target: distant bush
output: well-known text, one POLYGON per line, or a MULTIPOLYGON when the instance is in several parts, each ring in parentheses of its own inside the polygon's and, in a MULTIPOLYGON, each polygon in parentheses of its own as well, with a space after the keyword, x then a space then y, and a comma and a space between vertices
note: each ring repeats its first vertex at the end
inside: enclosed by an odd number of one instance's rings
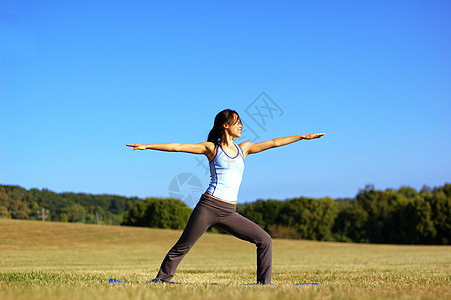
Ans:
POLYGON ((241 204, 237 206, 237 211, 243 215, 257 223, 267 231, 274 237, 287 238, 298 238, 316 240, 330 240, 332 236, 331 228, 337 215, 337 206, 331 198, 325 198, 317 199, 300 197, 283 201, 273 200, 261 200, 251 203, 241 204))
POLYGON ((164 198, 148 198, 138 202, 129 210, 124 215, 122 225, 148 227, 174 229, 183 229, 187 222, 192 211, 185 203, 178 199, 164 198))
POLYGON ((274 224, 269 226, 268 231, 272 238, 294 239, 299 239, 302 237, 301 236, 297 229, 293 227, 281 225, 282 224, 274 224))

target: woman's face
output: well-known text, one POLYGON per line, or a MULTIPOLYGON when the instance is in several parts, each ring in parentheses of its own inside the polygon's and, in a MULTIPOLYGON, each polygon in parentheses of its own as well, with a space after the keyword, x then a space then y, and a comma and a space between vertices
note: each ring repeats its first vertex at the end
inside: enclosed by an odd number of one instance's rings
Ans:
POLYGON ((234 115, 235 119, 233 123, 231 125, 229 124, 224 124, 224 128, 228 133, 230 135, 235 138, 235 137, 238 138, 241 136, 241 132, 243 127, 241 121, 238 116, 239 115, 234 115))

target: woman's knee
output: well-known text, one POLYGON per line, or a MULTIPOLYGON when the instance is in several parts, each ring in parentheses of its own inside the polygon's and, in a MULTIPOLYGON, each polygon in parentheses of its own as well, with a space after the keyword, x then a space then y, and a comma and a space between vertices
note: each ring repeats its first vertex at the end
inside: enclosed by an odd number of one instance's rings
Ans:
POLYGON ((267 248, 268 247, 272 247, 272 239, 270 235, 265 231, 264 232, 259 239, 258 243, 257 244, 258 246, 267 248))

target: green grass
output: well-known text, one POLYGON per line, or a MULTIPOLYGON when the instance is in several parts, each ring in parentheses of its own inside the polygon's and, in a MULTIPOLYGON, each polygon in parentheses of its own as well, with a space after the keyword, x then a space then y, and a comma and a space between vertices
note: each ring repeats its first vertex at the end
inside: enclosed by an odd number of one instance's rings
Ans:
POLYGON ((318 299, 451 299, 451 246, 402 246, 336 243, 277 239, 273 240, 273 281, 277 286, 242 286, 243 283, 255 282, 256 257, 255 246, 228 235, 206 233, 180 264, 174 280, 185 282, 216 282, 220 285, 188 285, 146 284, 145 282, 154 278, 166 253, 179 237, 182 231, 125 227, 8 220, 0 220, 0 299, 184 299, 318 299), (110 277, 130 282, 126 285, 106 283, 110 277), (292 286, 300 282, 319 282, 321 286, 292 286))

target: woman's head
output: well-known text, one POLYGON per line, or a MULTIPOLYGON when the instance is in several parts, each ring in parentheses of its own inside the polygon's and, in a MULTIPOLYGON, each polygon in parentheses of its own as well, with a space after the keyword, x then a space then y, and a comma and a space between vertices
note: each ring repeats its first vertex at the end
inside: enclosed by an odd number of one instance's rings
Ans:
POLYGON ((219 145, 221 139, 225 131, 225 127, 234 125, 241 124, 241 120, 238 114, 235 110, 225 109, 217 114, 214 120, 214 124, 208 136, 207 141, 212 142, 217 145, 219 145))

